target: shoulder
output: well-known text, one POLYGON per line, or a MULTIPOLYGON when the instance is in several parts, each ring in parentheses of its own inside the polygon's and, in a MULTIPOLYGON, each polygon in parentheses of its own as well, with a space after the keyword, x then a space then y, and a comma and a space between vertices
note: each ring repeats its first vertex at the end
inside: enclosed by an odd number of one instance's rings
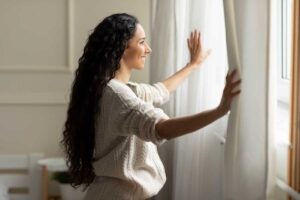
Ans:
POLYGON ((130 87, 123 83, 122 83, 119 81, 113 79, 109 81, 105 90, 105 96, 119 100, 123 104, 127 105, 128 106, 134 104, 136 104, 139 100, 136 95, 132 90, 130 87))
POLYGON ((129 82, 126 84, 137 96, 140 88, 138 87, 141 85, 135 82, 129 82))
POLYGON ((108 85, 107 89, 111 92, 120 94, 124 93, 127 94, 125 93, 130 93, 131 89, 125 84, 117 80, 113 79, 112 79, 108 82, 107 87, 108 85))

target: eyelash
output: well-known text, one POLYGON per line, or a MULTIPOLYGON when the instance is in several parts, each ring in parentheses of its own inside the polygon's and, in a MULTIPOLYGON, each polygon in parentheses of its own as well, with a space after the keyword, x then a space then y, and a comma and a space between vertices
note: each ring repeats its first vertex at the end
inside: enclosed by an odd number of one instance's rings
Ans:
POLYGON ((141 41, 140 44, 144 44, 145 41, 141 41))

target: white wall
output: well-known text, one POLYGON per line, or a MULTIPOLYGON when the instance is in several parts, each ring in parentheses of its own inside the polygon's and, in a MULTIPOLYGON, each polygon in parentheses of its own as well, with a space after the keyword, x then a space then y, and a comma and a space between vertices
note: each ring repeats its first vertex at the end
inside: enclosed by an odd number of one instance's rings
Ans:
MULTIPOLYGON (((62 155, 59 145, 63 124, 65 120, 69 90, 73 77, 70 68, 76 68, 76 64, 88 35, 88 31, 94 28, 98 22, 106 16, 118 12, 127 12, 138 17, 150 41, 150 0, 130 0, 124 1, 112 0, 108 1, 100 0, 26 0, 22 1, 16 0, 0 0, 0 126, 0 153, 13 153, 44 152, 46 156, 53 156, 62 155)), ((149 61, 143 71, 134 73, 132 80, 139 82, 149 82, 149 61)))

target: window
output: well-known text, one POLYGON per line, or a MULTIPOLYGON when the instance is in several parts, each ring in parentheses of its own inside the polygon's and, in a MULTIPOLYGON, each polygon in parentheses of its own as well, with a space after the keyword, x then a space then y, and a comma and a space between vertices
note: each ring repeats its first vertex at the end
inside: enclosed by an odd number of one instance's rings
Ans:
POLYGON ((277 119, 278 121, 278 131, 276 137, 276 141, 277 143, 289 145, 289 121, 290 114, 289 110, 290 106, 290 90, 291 80, 290 82, 291 63, 292 53, 291 55, 292 48, 291 44, 292 38, 292 0, 277 0, 277 6, 276 4, 277 14, 277 38, 276 42, 277 44, 277 56, 276 54, 277 62, 277 85, 278 107, 277 119))
POLYGON ((282 48, 280 49, 284 50, 281 52, 282 56, 281 67, 281 71, 280 75, 283 80, 290 80, 291 70, 291 46, 292 32, 291 34, 292 28, 292 0, 280 0, 280 5, 279 9, 281 9, 280 21, 282 29, 281 30, 281 42, 282 48))
POLYGON ((299 17, 300 3, 298 0, 277 0, 273 2, 276 4, 276 17, 276 46, 277 82, 278 105, 277 122, 277 133, 276 137, 277 147, 277 175, 280 181, 285 184, 285 186, 288 190, 282 189, 284 191, 278 199, 292 199, 291 197, 298 199, 300 196, 300 139, 300 127, 296 124, 300 122, 299 118, 300 112, 299 76, 300 67, 299 56, 300 48, 299 39, 300 15, 299 17), (292 192, 288 192, 289 189, 292 192))
MULTIPOLYGON (((289 165, 289 151, 291 147, 290 138, 290 99, 291 77, 292 45, 291 46, 292 36, 292 6, 293 0, 278 0, 274 1, 276 9, 275 10, 276 15, 271 15, 275 18, 276 17, 274 26, 276 27, 275 39, 276 45, 276 54, 277 76, 277 117, 276 115, 277 123, 277 130, 275 138, 276 138, 276 143, 277 177, 283 182, 287 185, 289 181, 288 173, 289 165)), ((277 199, 283 200, 287 200, 287 195, 285 191, 279 191, 277 199)))
POLYGON ((277 95, 278 93, 278 99, 281 104, 287 104, 284 106, 288 106, 290 99, 289 100, 290 94, 290 87, 291 65, 291 53, 292 49, 291 45, 292 35, 291 30, 292 32, 292 0, 277 0, 277 10, 278 16, 277 14, 278 19, 277 20, 278 24, 277 28, 278 32, 277 38, 278 36, 278 53, 277 51, 278 57, 277 65, 278 73, 277 71, 278 90, 277 95))

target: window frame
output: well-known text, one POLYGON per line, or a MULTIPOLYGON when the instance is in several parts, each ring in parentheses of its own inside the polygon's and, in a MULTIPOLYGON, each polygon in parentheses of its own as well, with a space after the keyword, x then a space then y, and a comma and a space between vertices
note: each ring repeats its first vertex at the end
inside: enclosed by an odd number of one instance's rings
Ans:
MULTIPOLYGON (((277 55, 279 55, 278 58, 278 63, 277 67, 278 67, 277 71, 281 73, 277 73, 277 85, 278 89, 277 96, 278 101, 279 101, 287 106, 289 105, 291 93, 290 94, 291 89, 290 85, 291 83, 287 76, 287 74, 290 70, 288 68, 289 65, 291 65, 291 56, 287 56, 292 54, 291 49, 292 49, 291 44, 291 37, 288 37, 288 35, 291 35, 291 31, 287 31, 292 27, 288 25, 285 25, 289 23, 283 23, 288 21, 288 16, 286 12, 287 11, 288 1, 286 0, 279 0, 279 3, 277 7, 277 11, 279 14, 277 15, 277 19, 279 22, 279 26, 277 26, 278 38, 281 42, 279 44, 277 55), (290 40, 287 39, 289 38, 290 40)), ((291 20, 291 15, 289 20, 291 20)), ((289 2, 291 4, 292 2, 293 1, 289 2)))
MULTIPOLYGON (((300 4, 299 0, 293 0, 293 29, 292 34, 293 32, 292 45, 293 43, 292 52, 292 69, 291 83, 292 87, 291 102, 291 114, 290 131, 290 135, 292 147, 289 151, 289 183, 290 187, 300 194, 300 90, 299 92, 300 86, 300 54, 300 35, 299 31, 300 27, 300 4)), ((290 196, 289 199, 293 199, 290 196)))

